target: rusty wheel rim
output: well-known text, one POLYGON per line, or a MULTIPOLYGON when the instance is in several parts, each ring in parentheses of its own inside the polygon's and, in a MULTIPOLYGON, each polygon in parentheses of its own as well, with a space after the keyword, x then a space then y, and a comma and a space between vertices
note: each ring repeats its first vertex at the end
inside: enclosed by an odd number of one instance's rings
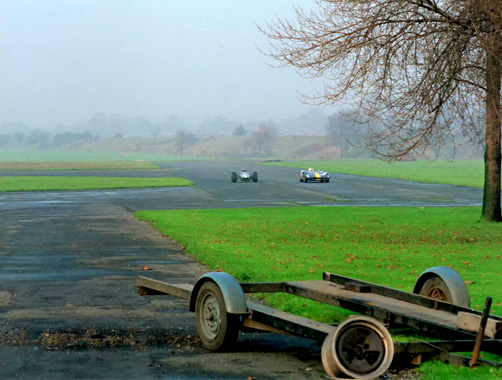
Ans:
POLYGON ((394 354, 394 344, 391 336, 385 327, 380 323, 372 318, 361 316, 349 318, 349 319, 339 325, 336 330, 330 333, 323 343, 321 354, 324 368, 331 378, 356 379, 369 380, 379 376, 385 372, 389 367, 392 361, 394 354))
POLYGON ((341 335, 337 343, 336 348, 337 355, 343 367, 349 369, 354 372, 360 374, 366 374, 371 373, 377 369, 381 365, 384 360, 386 348, 383 340, 378 332, 364 325, 362 326, 356 326, 347 328, 341 335))
POLYGON ((447 301, 447 297, 446 294, 441 288, 437 287, 433 287, 428 291, 426 295, 427 297, 442 301, 447 301))

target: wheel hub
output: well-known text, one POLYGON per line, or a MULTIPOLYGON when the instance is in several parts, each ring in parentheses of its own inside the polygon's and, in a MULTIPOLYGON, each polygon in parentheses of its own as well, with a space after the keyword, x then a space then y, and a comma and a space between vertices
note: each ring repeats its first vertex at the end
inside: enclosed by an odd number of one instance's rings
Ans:
POLYGON ((444 291, 441 289, 437 287, 433 287, 428 291, 426 295, 427 297, 442 301, 447 301, 447 297, 444 291))
POLYGON ((220 311, 219 306, 217 300, 213 297, 209 296, 204 300, 203 315, 203 327, 205 331, 207 337, 214 339, 217 335, 220 328, 220 311))
POLYGON ((392 338, 386 328, 379 322, 371 318, 362 316, 351 318, 339 325, 337 329, 330 333, 326 338, 323 344, 321 352, 323 365, 328 375, 333 378, 356 379, 362 379, 366 380, 376 378, 385 372, 391 364, 394 353, 394 347, 392 338))
POLYGON ((385 353, 385 348, 381 338, 377 333, 370 329, 363 326, 346 329, 341 336, 336 348, 340 360, 344 367, 348 368, 357 373, 367 373, 371 372, 381 364, 385 353))

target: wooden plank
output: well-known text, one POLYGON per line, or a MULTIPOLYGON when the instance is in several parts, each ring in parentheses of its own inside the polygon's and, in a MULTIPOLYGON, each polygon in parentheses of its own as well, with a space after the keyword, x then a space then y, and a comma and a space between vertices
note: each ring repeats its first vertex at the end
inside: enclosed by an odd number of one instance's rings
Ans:
MULTIPOLYGON (((457 366, 461 366, 472 367, 471 358, 446 352, 442 352, 437 355, 429 358, 435 360, 440 360, 448 364, 451 364, 457 366)), ((502 368, 502 363, 493 361, 485 360, 477 360, 476 366, 489 366, 497 368, 502 368)))
MULTIPOLYGON (((457 320, 457 327, 460 329, 473 332, 478 332, 481 320, 481 316, 475 314, 463 312, 459 312, 457 320)), ((497 321, 491 318, 488 318, 485 330, 484 335, 492 339, 496 337, 498 333, 502 332, 502 321, 497 321)))
MULTIPOLYGON (((440 301, 426 297, 420 295, 391 288, 365 281, 327 272, 323 272, 323 280, 345 286, 353 286, 353 284, 359 284, 359 286, 369 286, 372 293, 415 304, 424 306, 433 309, 445 311, 454 314, 461 312, 468 312, 473 314, 482 315, 482 311, 469 308, 440 301)), ((490 318, 495 320, 502 321, 502 317, 494 315, 490 315, 490 318)))
POLYGON ((245 293, 256 293, 279 292, 285 292, 284 282, 266 282, 262 283, 240 283, 241 287, 245 293))
POLYGON ((242 322, 242 326, 249 329, 261 331, 266 332, 280 333, 281 334, 296 336, 296 335, 292 333, 285 330, 274 327, 254 320, 249 318, 245 318, 242 322))
MULTIPOLYGON (((415 354, 423 353, 426 354, 443 352, 471 352, 473 349, 476 342, 473 338, 470 340, 460 340, 438 341, 421 341, 399 342, 395 342, 394 346, 396 354, 406 353, 415 354)), ((484 340, 482 346, 482 351, 498 353, 502 351, 502 340, 484 340)))
MULTIPOLYGON (((319 341, 323 341, 329 333, 336 330, 336 326, 331 325, 319 322, 282 311, 260 304, 248 300, 247 305, 252 313, 246 318, 264 325, 273 327, 278 332, 289 333, 298 336, 319 341)), ((245 318, 243 321, 245 326, 254 327, 252 322, 247 323, 245 318)), ((263 329, 267 331, 274 331, 270 329, 263 329)))
POLYGON ((194 285, 190 284, 171 284, 161 281, 150 278, 140 276, 137 278, 138 294, 142 296, 153 295, 171 295, 186 300, 190 300, 191 295, 194 285))
POLYGON ((472 339, 475 334, 457 329, 457 315, 449 312, 437 310, 373 293, 361 293, 346 290, 344 286, 326 281, 300 281, 286 283, 286 289, 288 293, 354 311, 374 318, 391 326, 405 326, 433 334, 447 335, 452 338, 461 339, 472 339))

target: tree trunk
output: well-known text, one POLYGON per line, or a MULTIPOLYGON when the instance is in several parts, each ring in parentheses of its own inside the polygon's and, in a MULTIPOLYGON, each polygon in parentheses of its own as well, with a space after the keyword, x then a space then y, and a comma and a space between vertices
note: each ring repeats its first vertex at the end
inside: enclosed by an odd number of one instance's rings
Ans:
POLYGON ((501 126, 500 97, 502 72, 501 63, 501 56, 499 48, 494 51, 487 50, 486 85, 487 85, 486 106, 486 138, 485 157, 485 178, 483 202, 481 220, 493 222, 502 222, 501 207, 501 126))

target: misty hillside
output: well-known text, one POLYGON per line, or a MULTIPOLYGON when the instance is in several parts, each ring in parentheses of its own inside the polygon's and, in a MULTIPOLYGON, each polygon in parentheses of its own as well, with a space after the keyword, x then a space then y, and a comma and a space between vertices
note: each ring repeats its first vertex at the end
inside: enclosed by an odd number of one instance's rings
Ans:
MULTIPOLYGON (((128 118, 115 115, 108 117, 103 114, 96 115, 83 125, 77 126, 60 126, 60 129, 37 129, 22 123, 0 123, 0 147, 8 149, 33 149, 42 151, 59 150, 108 151, 126 154, 139 153, 150 153, 182 158, 256 158, 279 159, 315 159, 368 158, 372 156, 368 150, 357 147, 359 138, 367 132, 369 124, 358 123, 351 118, 352 110, 338 111, 327 116, 317 108, 304 114, 277 122, 272 120, 256 122, 243 123, 226 119, 222 116, 207 120, 196 128, 184 128, 186 125, 182 119, 173 117, 167 121, 156 124, 144 118, 128 118)), ((483 151, 481 145, 472 143, 458 130, 453 130, 442 146, 431 145, 425 152, 425 157, 412 154, 402 159, 411 160, 422 158, 431 159, 482 159, 483 151)))
MULTIPOLYGON (((372 157, 368 151, 356 147, 344 141, 333 143, 325 136, 305 136, 295 135, 289 136, 281 135, 259 138, 255 135, 251 136, 235 136, 231 135, 202 137, 187 133, 180 136, 149 138, 118 138, 102 139, 73 145, 71 149, 80 149, 90 151, 117 151, 125 153, 151 153, 182 157, 211 158, 263 158, 286 159, 327 159, 350 158, 367 158, 372 157)), ((460 147, 443 147, 429 150, 426 159, 478 159, 482 157, 482 151, 478 146, 471 144, 465 144, 460 147)), ((409 157, 406 159, 413 159, 421 157, 409 157)))
MULTIPOLYGON (((260 139, 250 136, 226 136, 200 137, 192 136, 191 140, 182 141, 181 137, 135 138, 119 138, 103 139, 84 143, 72 147, 84 150, 111 151, 118 151, 126 153, 134 153, 141 152, 148 153, 165 154, 171 156, 180 156, 206 158, 276 158, 284 159, 289 158, 340 158, 342 154, 341 148, 327 144, 325 136, 279 136, 269 139, 260 139)), ((364 155, 364 151, 358 151, 358 156, 364 155)))
MULTIPOLYGON (((27 134, 20 132, 10 135, 0 134, 0 147, 7 149, 27 149, 37 151, 50 151, 119 152, 125 155, 136 153, 158 154, 178 158, 207 158, 211 159, 226 158, 304 159, 368 158, 373 156, 368 150, 357 147, 358 136, 346 124, 340 124, 335 128, 329 129, 325 135, 295 134, 290 135, 282 133, 271 124, 263 123, 252 132, 240 127, 235 129, 233 134, 211 133, 201 133, 179 130, 174 133, 152 137, 124 137, 120 135, 108 138, 104 138, 89 132, 68 132, 52 134, 47 131, 35 130, 27 134)), ((460 138, 455 141, 450 140, 448 144, 428 149, 424 156, 410 155, 402 159, 411 160, 423 158, 430 159, 480 159, 483 155, 483 149, 478 145, 471 143, 464 138, 460 138)))

